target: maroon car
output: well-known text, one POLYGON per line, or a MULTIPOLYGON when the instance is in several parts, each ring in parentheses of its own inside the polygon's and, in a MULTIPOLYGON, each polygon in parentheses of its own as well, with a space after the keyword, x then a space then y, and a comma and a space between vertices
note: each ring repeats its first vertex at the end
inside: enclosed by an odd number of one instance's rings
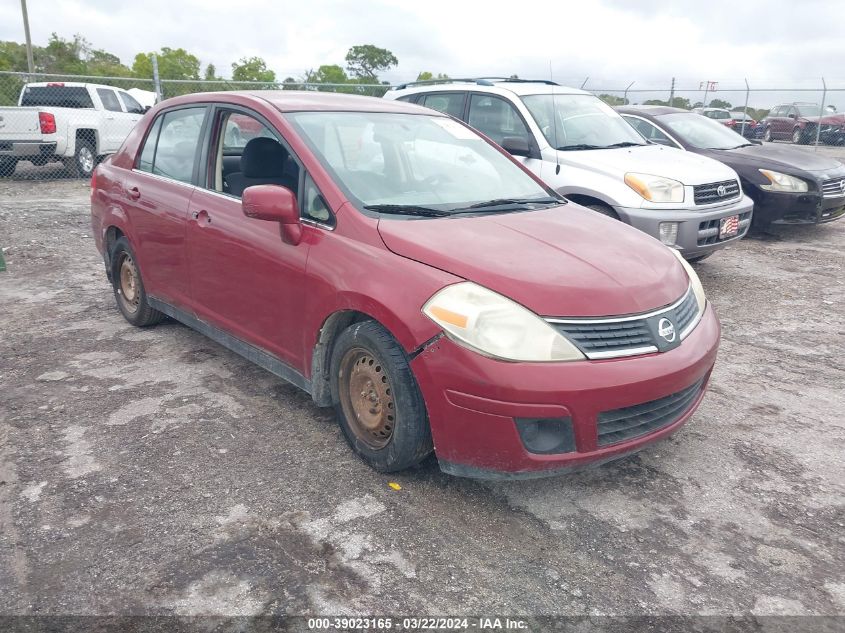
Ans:
POLYGON ((796 144, 804 144, 814 142, 818 133, 820 141, 831 144, 842 144, 845 140, 845 115, 834 112, 825 112, 821 117, 822 109, 820 105, 813 103, 793 103, 780 105, 773 108, 760 124, 764 127, 763 139, 767 141, 778 140, 790 140, 796 144), (817 129, 820 123, 821 130, 817 129))
POLYGON ((116 154, 97 167, 92 184, 92 224, 120 312, 134 326, 149 326, 169 315, 307 391, 318 406, 331 406, 353 451, 381 472, 414 466, 434 450, 443 471, 474 476, 549 474, 616 459, 677 430, 699 405, 716 358, 720 325, 693 270, 675 252, 641 232, 562 199, 496 145, 454 119, 414 104, 348 95, 261 91, 194 95, 165 100, 146 115, 116 154), (231 127, 251 130, 249 140, 239 147, 231 127))

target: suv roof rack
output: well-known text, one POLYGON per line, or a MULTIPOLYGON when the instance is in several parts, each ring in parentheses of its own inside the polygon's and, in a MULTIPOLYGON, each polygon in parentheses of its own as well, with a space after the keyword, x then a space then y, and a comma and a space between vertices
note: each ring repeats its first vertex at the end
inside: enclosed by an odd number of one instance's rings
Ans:
POLYGON ((473 83, 477 85, 489 86, 493 86, 494 82, 515 83, 540 83, 548 85, 559 86, 556 82, 541 79, 537 80, 506 77, 499 77, 492 76, 488 77, 464 78, 445 78, 407 82, 396 86, 392 89, 399 90, 412 86, 431 85, 455 83, 473 83))

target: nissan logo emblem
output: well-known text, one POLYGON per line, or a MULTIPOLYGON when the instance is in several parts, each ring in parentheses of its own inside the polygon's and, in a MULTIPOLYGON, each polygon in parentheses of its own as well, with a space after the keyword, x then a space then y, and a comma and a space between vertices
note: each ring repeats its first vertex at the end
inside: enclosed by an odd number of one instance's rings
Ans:
POLYGON ((661 318, 658 324, 658 334, 669 343, 673 342, 676 337, 676 331, 672 322, 666 318, 661 318))
POLYGON ((723 197, 727 194, 727 190, 726 186, 722 185, 719 185, 716 190, 717 193, 719 197, 723 197))

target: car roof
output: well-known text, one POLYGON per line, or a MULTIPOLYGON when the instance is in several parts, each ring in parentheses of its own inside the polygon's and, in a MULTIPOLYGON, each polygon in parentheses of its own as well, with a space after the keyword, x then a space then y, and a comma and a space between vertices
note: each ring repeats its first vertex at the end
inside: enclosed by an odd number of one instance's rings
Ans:
POLYGON ((360 95, 345 94, 313 91, 259 90, 255 91, 229 91, 197 93, 165 100, 159 104, 166 108, 171 105, 214 102, 233 103, 243 101, 243 99, 266 102, 283 112, 312 111, 392 112, 397 113, 424 114, 430 116, 446 116, 436 111, 410 103, 360 95))
POLYGON ((633 114, 641 114, 653 116, 658 116, 666 114, 681 113, 690 113, 691 111, 685 109, 659 105, 629 105, 625 106, 618 106, 614 108, 619 112, 633 114))
POLYGON ((84 87, 114 89, 125 91, 125 89, 119 87, 108 85, 91 83, 79 82, 51 81, 53 82, 33 82, 25 84, 25 87, 84 87))
POLYGON ((415 94, 423 92, 439 92, 457 89, 465 90, 470 88, 474 91, 496 93, 500 94, 509 92, 518 95, 553 94, 574 94, 593 95, 590 92, 557 84, 546 80, 501 79, 479 78, 481 79, 464 79, 434 80, 430 82, 413 82, 400 85, 390 91, 393 94, 415 94))

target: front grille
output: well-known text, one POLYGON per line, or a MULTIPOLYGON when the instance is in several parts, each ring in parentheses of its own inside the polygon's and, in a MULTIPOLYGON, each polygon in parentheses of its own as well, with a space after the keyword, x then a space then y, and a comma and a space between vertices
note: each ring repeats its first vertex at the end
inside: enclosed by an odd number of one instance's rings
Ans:
POLYGON ((687 292, 680 300, 665 308, 638 316, 598 319, 569 319, 547 318, 547 322, 570 340, 590 359, 610 358, 657 352, 664 348, 665 343, 657 339, 654 326, 649 325, 650 321, 656 321, 666 317, 672 322, 677 333, 679 342, 688 334, 687 330, 699 316, 697 301, 690 287, 687 292))
POLYGON ((701 391, 704 382, 704 378, 683 390, 665 397, 645 403, 599 413, 597 419, 598 445, 603 447, 642 436, 672 424, 680 419, 689 409, 701 391))
POLYGON ((824 198, 835 198, 845 196, 845 177, 836 178, 827 180, 822 183, 822 193, 824 198))
MULTIPOLYGON (((717 243, 725 240, 720 240, 719 235, 721 218, 714 219, 700 222, 699 226, 697 242, 697 246, 704 246, 717 243)), ((751 223, 751 212, 739 214, 739 229, 737 235, 726 239, 737 239, 743 236, 747 231, 751 223)))
POLYGON ((739 197, 741 192, 739 182, 735 180, 726 181, 693 186, 695 204, 702 205, 715 203, 730 200, 739 197))

